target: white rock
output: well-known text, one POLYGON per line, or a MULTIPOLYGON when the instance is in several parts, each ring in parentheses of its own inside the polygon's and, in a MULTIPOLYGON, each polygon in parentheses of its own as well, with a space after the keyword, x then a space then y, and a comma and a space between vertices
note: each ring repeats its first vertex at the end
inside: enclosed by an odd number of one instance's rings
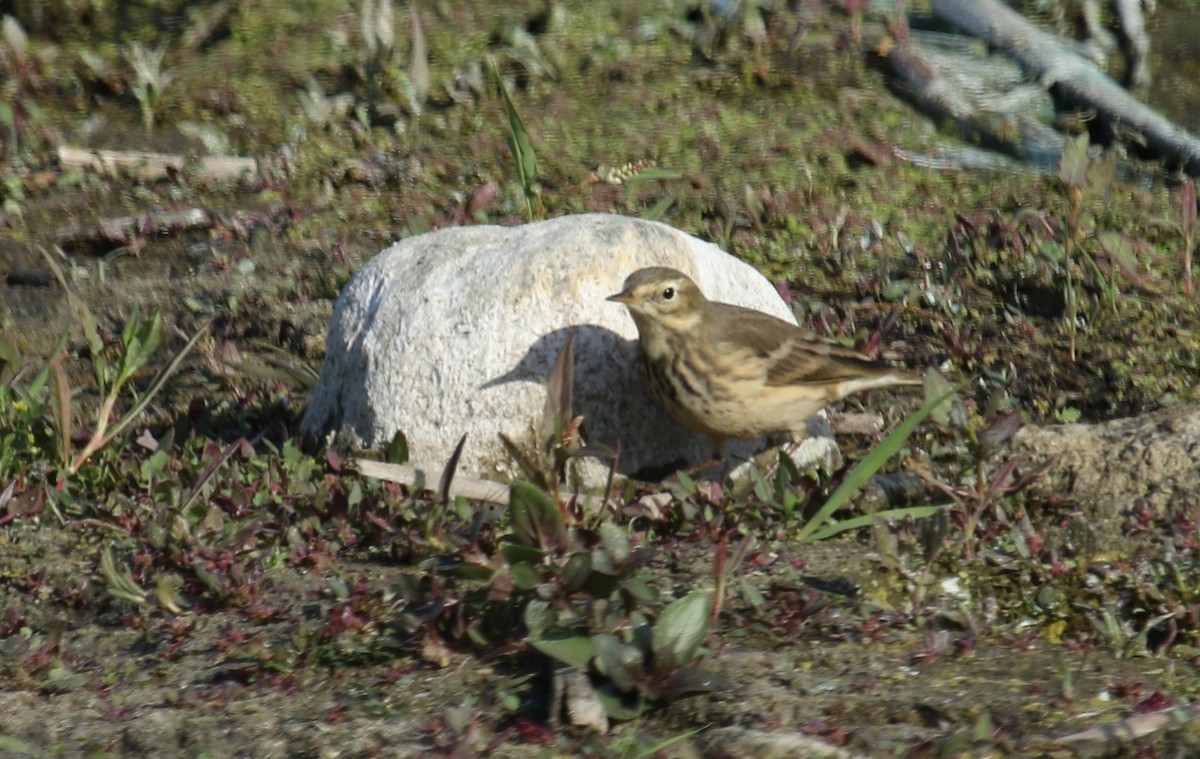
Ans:
MULTIPOLYGON (((768 281, 748 265, 709 244, 663 224, 614 215, 585 214, 514 227, 476 226, 450 228, 400 241, 371 260, 348 282, 335 307, 319 384, 301 425, 305 435, 333 434, 355 446, 385 448, 398 429, 406 434, 414 462, 439 472, 462 434, 469 435, 458 470, 470 476, 509 477, 517 473, 497 434, 529 442, 545 408, 545 379, 569 331, 575 329, 575 413, 584 415, 588 442, 621 446, 619 472, 627 474, 703 461, 712 454, 709 441, 679 425, 652 399, 636 361, 636 329, 624 306, 606 301, 635 269, 655 265, 676 267, 693 277, 709 298, 751 307, 794 321, 794 317, 768 281)), ((808 465, 828 467, 839 458, 826 421, 818 417, 809 423, 808 465)), ((728 452, 743 457, 764 447, 759 443, 727 445, 728 452)), ((584 475, 590 483, 602 482, 606 468, 592 464, 584 475)))

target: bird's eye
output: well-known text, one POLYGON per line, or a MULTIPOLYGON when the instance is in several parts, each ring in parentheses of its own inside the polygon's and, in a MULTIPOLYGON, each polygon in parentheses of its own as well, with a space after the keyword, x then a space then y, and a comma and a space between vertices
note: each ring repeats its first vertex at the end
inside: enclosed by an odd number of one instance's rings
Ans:
POLYGON ((675 295, 675 289, 670 287, 663 290, 662 297, 666 300, 671 300, 675 295))

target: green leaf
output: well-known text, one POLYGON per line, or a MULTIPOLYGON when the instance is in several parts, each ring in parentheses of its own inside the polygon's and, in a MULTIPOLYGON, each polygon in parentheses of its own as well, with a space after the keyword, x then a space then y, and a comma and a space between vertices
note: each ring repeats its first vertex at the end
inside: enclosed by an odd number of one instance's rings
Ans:
POLYGON ((683 178, 683 172, 676 170, 666 169, 654 167, 650 167, 641 170, 625 178, 624 182, 628 184, 639 181, 664 180, 678 180, 683 178))
POLYGON ((545 552, 538 548, 517 543, 505 542, 501 547, 501 553, 507 562, 511 565, 523 563, 530 564, 535 564, 540 563, 545 556, 545 552))
POLYGON ((498 436, 510 457, 517 462, 523 476, 534 481, 545 489, 549 487, 541 466, 529 453, 505 434, 501 432, 498 436))
MULTIPOLYGON (((926 397, 937 397, 947 393, 954 393, 954 388, 944 376, 937 372, 928 372, 924 378, 924 384, 926 397)), ((938 405, 930 414, 930 418, 939 425, 946 426, 950 425, 951 419, 950 414, 953 404, 938 405)))
POLYGON ((1066 253, 1062 246, 1056 241, 1052 240, 1046 240, 1038 247, 1037 252, 1042 258, 1052 263, 1060 264, 1066 259, 1066 253))
POLYGON ((738 580, 740 589, 745 600, 756 609, 760 609, 765 605, 766 601, 765 597, 760 590, 752 584, 744 577, 739 577, 738 580))
POLYGON ((596 654, 592 640, 586 636, 574 631, 554 627, 545 629, 538 634, 526 637, 526 642, 542 653, 568 665, 585 670, 596 654))
POLYGON ((628 560, 630 553, 630 545, 627 534, 623 528, 610 521, 606 521, 599 526, 598 530, 600 538, 605 550, 612 559, 615 565, 620 566, 628 560))
POLYGON ((466 580, 480 582, 486 582, 493 577, 494 571, 490 568, 476 564, 463 564, 453 569, 450 573, 454 576, 466 580))
POLYGON ((1086 185, 1094 191, 1100 191, 1109 188, 1115 181, 1118 164, 1118 151, 1108 150, 1103 159, 1090 163, 1086 172, 1086 185))
POLYGON ((523 615, 523 620, 527 634, 527 639, 539 637, 547 630, 553 627, 557 619, 555 609, 548 600, 534 599, 526 604, 523 615))
POLYGON ((662 219, 670 208, 676 203, 677 199, 674 194, 669 194, 662 197, 651 207, 640 214, 643 219, 654 221, 662 219))
POLYGON ((1079 421, 1083 413, 1077 408, 1068 406, 1056 410, 1055 415, 1056 419, 1061 422, 1067 424, 1072 424, 1079 421))
POLYGON ((713 596, 712 591, 704 590, 691 592, 686 596, 673 602, 661 613, 653 629, 652 646, 656 670, 663 672, 672 670, 693 660, 700 645, 707 633, 712 612, 713 596))
POLYGON ((531 219, 533 218, 533 198, 536 194, 538 177, 537 160, 531 141, 504 83, 497 64, 493 57, 490 61, 494 79, 502 97, 510 128, 509 145, 514 157, 519 177, 525 196, 528 211, 531 219))
POLYGON ((643 580, 636 577, 627 577, 622 580, 620 584, 621 588, 632 598, 642 603, 646 603, 651 602, 657 599, 659 594, 653 587, 643 580))
POLYGON ((934 505, 900 508, 880 511, 829 524, 822 528, 813 532, 808 539, 813 541, 822 540, 847 531, 869 526, 876 520, 901 520, 906 518, 921 519, 936 515, 950 506, 951 505, 934 505))
POLYGON ((26 388, 14 387, 18 394, 25 402, 31 406, 38 405, 40 409, 40 398, 49 380, 51 372, 51 363, 47 362, 26 388))
POLYGON ((101 573, 108 586, 109 593, 118 598, 140 605, 146 605, 149 594, 136 583, 129 571, 124 565, 118 565, 113 555, 111 548, 106 546, 102 550, 100 554, 100 567, 101 573))
POLYGON ((1139 276, 1139 265, 1129 240, 1122 234, 1110 231, 1099 232, 1098 238, 1102 247, 1114 262, 1129 279, 1136 281, 1139 276))
POLYGON ((160 313, 156 313, 149 323, 142 323, 136 309, 124 330, 122 339, 123 347, 122 363, 115 385, 119 387, 125 383, 143 366, 149 361, 162 342, 164 321, 160 313))
MULTIPOLYGON (((637 753, 632 755, 629 759, 648 759, 655 756, 676 744, 686 740, 698 734, 707 729, 707 726, 702 726, 692 730, 670 737, 658 743, 646 747, 637 753)), ((609 713, 610 718, 619 718, 609 713)))
POLYGON ((12 756, 22 755, 35 756, 41 755, 41 752, 30 744, 24 742, 14 737, 6 735, 0 735, 0 753, 12 756))
POLYGON ((513 483, 510 490, 510 511, 514 538, 519 544, 540 548, 544 550, 559 549, 565 547, 567 540, 567 533, 562 513, 557 502, 540 489, 526 482, 518 481, 513 483))
POLYGON ((399 464, 408 464, 410 453, 407 439, 402 430, 397 430, 389 446, 387 459, 390 463, 399 464))
POLYGON ((994 724, 989 712, 983 712, 978 717, 975 722, 973 730, 975 741, 983 743, 990 743, 994 737, 994 724))
POLYGON ((103 342, 99 335, 98 324, 92 312, 75 296, 71 295, 67 300, 80 305, 76 311, 76 316, 83 330, 89 350, 89 356, 97 382, 97 389, 101 395, 107 395, 111 378, 110 374, 111 370, 104 356, 104 347, 103 342))
POLYGON ((1059 169, 1059 177, 1062 182, 1069 187, 1082 188, 1086 183, 1089 164, 1088 150, 1089 144, 1089 137, 1086 131, 1072 139, 1067 141, 1063 151, 1059 169))
POLYGON ((20 352, 15 342, 10 339, 6 336, 0 334, 0 385, 4 384, 9 377, 13 376, 20 367, 21 363, 21 359, 20 352))
POLYGON ((606 599, 618 588, 618 579, 616 576, 597 571, 593 567, 593 571, 588 575, 585 583, 581 590, 594 599, 606 599))
POLYGON ((584 588, 592 574, 591 551, 581 551, 573 554, 562 569, 561 577, 564 588, 568 593, 573 594, 584 588))
POLYGON ((969 381, 956 388, 945 392, 928 402, 924 406, 903 422, 852 469, 819 512, 804 524, 797 535, 798 540, 812 540, 815 533, 825 526, 835 512, 845 504, 903 445, 918 425, 935 410, 967 385, 969 381))
POLYGON ((630 692, 634 690, 638 681, 644 679, 644 661, 642 653, 636 646, 624 644, 614 635, 603 633, 592 636, 592 642, 595 649, 596 659, 595 664, 598 671, 610 679, 617 689, 622 692, 630 692))
POLYGON ((760 502, 764 504, 773 504, 774 500, 774 490, 772 486, 766 479, 762 471, 756 466, 750 468, 749 474, 752 482, 754 496, 760 502))
POLYGON ((127 347, 134 341, 140 329, 141 324, 140 313, 139 309, 135 307, 122 332, 122 344, 127 347))
POLYGON ((636 719, 642 715, 648 708, 647 702, 643 698, 632 699, 622 695, 613 683, 605 683, 597 688, 596 695, 610 719, 626 721, 636 719))
POLYGON ((519 563, 510 566, 514 583, 518 589, 527 591, 531 590, 537 586, 541 581, 541 576, 530 564, 519 563))

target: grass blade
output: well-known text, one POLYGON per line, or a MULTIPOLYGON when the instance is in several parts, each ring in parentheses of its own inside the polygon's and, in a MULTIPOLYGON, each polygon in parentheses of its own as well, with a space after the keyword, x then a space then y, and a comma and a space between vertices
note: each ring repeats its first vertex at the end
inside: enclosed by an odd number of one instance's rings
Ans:
POLYGON ((828 522, 831 516, 849 500, 902 446, 918 425, 936 409, 966 386, 965 384, 945 392, 932 400, 899 425, 865 457, 855 466, 816 515, 806 522, 797 535, 798 540, 811 540, 816 532, 828 522))
POLYGON ((558 353, 547 379, 547 399, 543 417, 542 437, 547 440, 552 436, 557 440, 572 417, 574 376, 574 343, 577 331, 571 329, 558 353))
POLYGON ((450 489, 464 447, 467 436, 464 432, 455 448, 443 471, 440 479, 438 492, 439 496, 439 502, 444 505, 449 504, 451 500, 450 489))
POLYGON ((495 59, 489 59, 496 84, 502 96, 510 130, 509 145, 514 157, 525 198, 528 213, 531 220, 535 217, 533 200, 537 193, 538 172, 536 155, 522 120, 508 92, 495 59))
POLYGON ((899 520, 907 518, 919 519, 931 517, 948 508, 951 504, 944 505, 932 505, 891 509, 863 515, 842 521, 832 523, 812 532, 807 539, 815 541, 822 540, 844 532, 869 526, 877 519, 892 520, 899 520))
POLYGON ((54 391, 50 396, 53 413, 58 431, 58 444, 60 457, 63 465, 68 466, 71 460, 72 450, 71 440, 72 436, 72 415, 70 382, 62 363, 57 356, 48 363, 51 368, 54 381, 54 391))

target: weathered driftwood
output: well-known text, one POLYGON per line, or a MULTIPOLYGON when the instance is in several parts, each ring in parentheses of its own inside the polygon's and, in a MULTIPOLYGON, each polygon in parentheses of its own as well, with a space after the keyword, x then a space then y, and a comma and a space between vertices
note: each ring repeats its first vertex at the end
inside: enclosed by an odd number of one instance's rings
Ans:
MULTIPOLYGON (((188 159, 180 155, 130 151, 93 150, 60 146, 57 151, 60 165, 64 168, 93 171, 99 173, 126 173, 145 181, 152 181, 166 177, 172 172, 182 171, 188 159)), ((201 173, 215 179, 235 179, 248 174, 255 175, 258 170, 257 160, 251 158, 225 156, 206 156, 195 159, 201 173)))
POLYGON ((1148 11, 1155 0, 1115 0, 1114 7, 1119 23, 1120 33, 1128 62, 1125 85, 1138 89, 1144 89, 1150 86, 1152 78, 1149 66, 1150 38, 1146 30, 1145 20, 1142 12, 1144 3, 1148 11))
POLYGON ((187 229, 208 228, 214 226, 213 216, 203 208, 194 207, 176 211, 151 212, 138 216, 130 216, 102 219, 93 224, 72 225, 54 230, 50 237, 59 244, 105 241, 126 243, 140 234, 167 234, 187 229))
MULTIPOLYGON (((1046 97, 1040 90, 1012 80, 1013 75, 1020 76, 1017 66, 1007 59, 1003 71, 999 71, 995 55, 988 59, 957 48, 947 54, 944 50, 947 35, 914 32, 907 41, 896 44, 887 52, 887 62, 921 108, 933 118, 954 123, 960 136, 967 143, 999 151, 1046 170, 1060 161, 1066 138, 1039 118, 1040 107, 1028 100, 1046 97)), ((913 160, 910 156, 898 152, 901 158, 913 160)), ((963 165, 972 162, 960 155, 963 165)))
POLYGON ((1136 715, 1110 723, 1104 724, 1057 739, 1055 743, 1068 748, 1080 755, 1091 755, 1109 751, 1131 742, 1168 729, 1181 727, 1195 722, 1200 716, 1200 709, 1195 704, 1184 707, 1173 707, 1154 712, 1136 715))
MULTIPOLYGON (((350 467, 367 477, 405 485, 421 490, 437 491, 440 473, 431 474, 425 470, 416 466, 395 464, 367 459, 355 458, 350 461, 350 467)), ((482 501, 507 506, 509 502, 509 486, 502 483, 457 475, 451 481, 448 495, 453 498, 461 496, 468 500, 482 501)))
POLYGON ((1148 106, 1139 101, 1055 36, 1037 28, 1012 9, 995 0, 932 0, 932 9, 935 16, 1006 51, 1026 69, 1036 74, 1044 87, 1050 88, 1060 100, 1068 104, 1093 110, 1116 131, 1126 135, 1192 176, 1200 176, 1200 140, 1173 124, 1148 106))

